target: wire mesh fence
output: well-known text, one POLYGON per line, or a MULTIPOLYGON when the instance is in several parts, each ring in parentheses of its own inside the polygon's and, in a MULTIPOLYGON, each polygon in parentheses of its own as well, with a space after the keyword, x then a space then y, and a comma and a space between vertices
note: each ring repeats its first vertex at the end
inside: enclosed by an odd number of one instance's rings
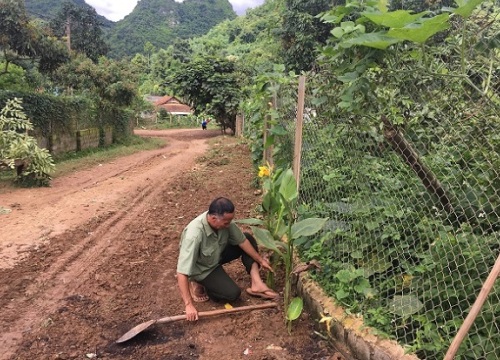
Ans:
MULTIPOLYGON (((482 8, 468 21, 469 41, 464 49, 457 34, 463 26, 455 22, 440 45, 428 49, 426 54, 432 58, 425 70, 404 58, 392 57, 391 63, 363 75, 374 85, 371 96, 359 102, 360 111, 346 112, 339 97, 343 85, 328 75, 328 68, 307 79, 300 165, 300 202, 298 217, 319 216, 330 218, 322 237, 302 242, 301 254, 306 260, 315 259, 321 262, 323 271, 314 275, 325 291, 352 312, 362 314, 366 324, 393 338, 423 359, 442 359, 474 303, 500 251, 500 51, 491 47, 491 39, 498 35, 498 25, 492 25, 496 9, 491 3, 489 8, 482 8)), ((500 352, 500 284, 497 280, 458 351, 457 359, 498 359, 500 352)), ((281 136, 275 145, 274 158, 288 166, 292 165, 297 113, 296 106, 277 106, 278 118, 287 135, 281 136)), ((290 99, 292 83, 277 97, 290 99)))
MULTIPOLYGON (((483 109, 476 114, 486 122, 472 129, 470 124, 457 129, 459 122, 440 120, 442 135, 437 134, 435 127, 418 124, 404 130, 389 128, 388 140, 370 141, 366 133, 346 122, 323 122, 319 116, 304 123, 300 194, 304 212, 330 217, 329 230, 318 242, 306 244, 304 254, 311 258, 321 257, 325 271, 319 280, 325 289, 344 305, 363 313, 370 324, 392 335, 427 359, 446 349, 473 303, 493 265, 500 248, 499 197, 499 151, 495 138, 498 133, 498 123, 489 123, 483 109)), ((499 344, 500 290, 497 284, 476 322, 463 349, 468 358, 496 359, 500 351, 499 344)), ((434 107, 436 114, 443 111, 434 107)))

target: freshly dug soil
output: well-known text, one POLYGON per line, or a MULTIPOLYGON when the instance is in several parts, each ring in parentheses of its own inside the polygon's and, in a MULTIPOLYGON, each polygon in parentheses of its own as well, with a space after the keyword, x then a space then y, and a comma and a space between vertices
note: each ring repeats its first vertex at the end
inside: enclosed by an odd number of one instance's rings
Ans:
MULTIPOLYGON (((306 312, 294 324, 292 333, 288 334, 283 318, 283 308, 270 309, 206 318, 194 323, 183 321, 166 324, 157 324, 123 344, 115 344, 116 340, 134 326, 147 320, 182 314, 184 307, 178 292, 175 273, 180 232, 191 219, 207 209, 211 200, 218 196, 225 196, 233 200, 237 208, 236 219, 250 217, 259 201, 256 188, 252 187, 253 171, 246 145, 215 130, 138 131, 139 135, 163 137, 167 141, 164 148, 135 154, 55 179, 50 188, 30 189, 4 189, 0 196, 0 329, 0 359, 215 359, 219 360, 248 359, 270 360, 275 359, 338 359, 342 358, 315 331, 316 322, 306 312)), ((244 291, 250 281, 240 262, 233 262, 227 266, 227 270, 244 291)), ((233 307, 263 303, 261 299, 251 298, 243 291, 240 300, 232 303, 233 307)), ((223 309, 225 304, 210 301, 197 306, 200 311, 223 309)), ((278 270, 278 291, 283 285, 278 270)))

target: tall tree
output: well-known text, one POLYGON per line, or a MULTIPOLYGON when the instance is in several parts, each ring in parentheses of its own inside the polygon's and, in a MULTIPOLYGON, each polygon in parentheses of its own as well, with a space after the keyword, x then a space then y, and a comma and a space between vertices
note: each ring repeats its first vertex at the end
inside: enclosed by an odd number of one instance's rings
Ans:
POLYGON ((321 22, 317 15, 330 9, 334 6, 346 2, 343 0, 285 0, 285 9, 283 15, 283 27, 281 31, 281 36, 283 51, 283 56, 287 69, 297 73, 310 70, 314 67, 316 60, 318 46, 325 45, 330 35, 331 26, 321 22))
POLYGON ((107 53, 108 47, 103 39, 102 24, 94 8, 80 7, 66 0, 62 5, 61 9, 56 16, 51 22, 50 25, 55 35, 62 37, 66 37, 70 46, 71 50, 84 54, 93 61, 97 62, 99 57, 107 53))
POLYGON ((115 61, 103 57, 99 59, 98 63, 94 63, 88 58, 83 55, 79 55, 59 70, 54 78, 57 82, 71 88, 77 92, 85 93, 94 98, 101 108, 100 110, 104 110, 108 107, 119 106, 127 107, 134 101, 136 94, 136 76, 131 69, 129 63, 122 61, 115 61))
POLYGON ((217 122, 224 127, 229 127, 234 134, 235 130, 236 117, 241 96, 241 92, 239 76, 235 62, 226 59, 214 57, 205 57, 201 58, 197 58, 180 66, 170 80, 170 84, 178 94, 182 96, 184 100, 194 107, 196 113, 206 112, 214 116, 217 122))
POLYGON ((2 53, 3 63, 3 69, 0 69, 0 75, 9 73, 9 66, 12 62, 25 68, 31 66, 31 62, 36 61, 38 68, 41 72, 52 72, 61 64, 69 59, 68 54, 63 44, 53 37, 51 37, 49 32, 39 25, 29 20, 22 0, 2 0, 0 3, 0 49, 2 53))

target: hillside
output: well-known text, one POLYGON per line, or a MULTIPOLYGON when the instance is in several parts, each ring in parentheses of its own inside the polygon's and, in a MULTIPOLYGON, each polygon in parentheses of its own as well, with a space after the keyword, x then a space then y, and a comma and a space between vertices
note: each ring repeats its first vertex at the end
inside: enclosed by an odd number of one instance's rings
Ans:
POLYGON ((282 26, 280 1, 268 0, 258 7, 248 10, 245 16, 240 16, 233 20, 219 24, 211 29, 207 34, 196 38, 191 41, 191 47, 193 51, 193 56, 203 56, 203 54, 210 53, 222 57, 231 56, 239 61, 245 68, 261 72, 272 71, 273 64, 278 64, 283 63, 281 46, 280 31, 282 26))
MULTIPOLYGON (((64 1, 58 0, 25 0, 25 5, 27 13, 31 16, 39 18, 48 21, 52 19, 57 13, 60 9, 64 1)), ((102 24, 104 29, 109 29, 114 26, 114 22, 100 15, 96 15, 102 24)), ((89 5, 83 0, 67 0, 80 7, 87 8, 93 8, 89 5)))
MULTIPOLYGON (((140 0, 132 12, 123 19, 115 23, 103 17, 98 15, 103 25, 103 30, 110 49, 108 56, 114 58, 121 58, 143 52, 144 46, 148 41, 158 48, 165 48, 172 44, 175 40, 192 38, 205 34, 216 25, 226 20, 235 19, 237 16, 228 0, 186 0, 181 3, 171 0, 140 0)), ((32 16, 47 20, 52 19, 59 10, 62 4, 61 0, 25 0, 26 11, 32 16)), ((92 8, 83 0, 68 0, 79 6, 86 8, 92 8)))
POLYGON ((140 0, 131 14, 119 21, 109 34, 108 42, 111 48, 110 57, 119 58, 126 56, 131 56, 139 52, 143 52, 144 44, 148 41, 158 48, 166 48, 178 39, 185 39, 205 34, 213 27, 224 20, 236 18, 236 14, 228 0, 186 0, 180 4, 172 0, 140 0))

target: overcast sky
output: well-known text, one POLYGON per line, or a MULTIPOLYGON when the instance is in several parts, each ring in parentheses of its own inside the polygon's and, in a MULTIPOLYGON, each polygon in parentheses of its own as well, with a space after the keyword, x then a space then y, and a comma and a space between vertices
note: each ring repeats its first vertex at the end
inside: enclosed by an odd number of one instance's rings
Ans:
MULTIPOLYGON (((96 9, 97 13, 104 16, 110 20, 117 21, 122 19, 132 11, 139 0, 86 0, 84 1, 96 9)), ((236 13, 240 15, 244 14, 247 8, 252 8, 260 5, 264 3, 264 0, 229 0, 233 7, 236 13)), ((182 2, 182 0, 174 0, 178 2, 182 2)))

